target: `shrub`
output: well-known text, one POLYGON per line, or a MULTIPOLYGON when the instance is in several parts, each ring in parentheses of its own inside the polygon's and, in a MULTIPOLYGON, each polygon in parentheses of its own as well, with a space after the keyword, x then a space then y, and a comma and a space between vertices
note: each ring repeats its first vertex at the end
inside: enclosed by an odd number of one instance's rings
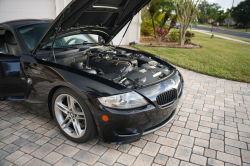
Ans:
POLYGON ((185 37, 195 37, 195 34, 190 32, 191 31, 187 31, 185 35, 185 37))
POLYGON ((189 38, 187 39, 185 39, 185 43, 190 44, 191 43, 191 39, 189 38))
POLYGON ((158 44, 161 45, 161 42, 164 37, 169 33, 166 29, 158 27, 156 33, 157 31, 158 37, 158 44))
MULTIPOLYGON (((153 25, 152 24, 152 20, 144 20, 141 25, 141 34, 145 36, 149 36, 154 34, 153 25)), ((159 26, 158 23, 155 23, 156 27, 159 26)))
POLYGON ((179 30, 175 30, 169 34, 169 37, 171 41, 175 41, 175 42, 179 40, 180 39, 180 35, 179 30))
POLYGON ((185 35, 186 39, 185 38, 185 43, 191 43, 191 38, 195 37, 195 34, 189 31, 187 31, 185 35))
POLYGON ((187 31, 185 35, 185 43, 186 43, 190 44, 191 42, 191 38, 193 38, 195 36, 194 33, 193 33, 189 31, 187 31))
MULTIPOLYGON (((175 41, 176 42, 180 40, 180 36, 179 32, 180 34, 179 30, 175 30, 168 35, 171 41, 175 41)), ((189 31, 187 31, 185 35, 186 39, 185 38, 185 43, 191 43, 191 38, 196 36, 195 35, 195 34, 189 31)))
POLYGON ((141 34, 144 36, 150 36, 151 34, 150 30, 143 28, 141 30, 141 34))

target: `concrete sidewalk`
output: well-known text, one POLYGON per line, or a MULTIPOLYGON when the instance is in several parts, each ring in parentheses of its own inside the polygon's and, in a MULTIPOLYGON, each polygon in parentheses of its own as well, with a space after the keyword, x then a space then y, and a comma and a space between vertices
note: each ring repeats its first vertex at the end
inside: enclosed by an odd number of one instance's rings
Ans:
MULTIPOLYGON (((232 38, 219 35, 215 34, 214 33, 214 37, 217 37, 222 38, 228 40, 239 42, 247 44, 250 44, 250 42, 248 42, 236 39, 232 38)), ((198 32, 209 35, 211 36, 213 34, 211 32, 203 30, 198 30, 193 28, 193 29, 190 30, 193 31, 198 32)))

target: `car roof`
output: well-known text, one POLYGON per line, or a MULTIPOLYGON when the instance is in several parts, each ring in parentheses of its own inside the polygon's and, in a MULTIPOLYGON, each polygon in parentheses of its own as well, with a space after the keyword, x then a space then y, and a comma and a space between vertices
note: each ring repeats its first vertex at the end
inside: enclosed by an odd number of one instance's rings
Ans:
POLYGON ((27 25, 41 23, 51 23, 54 21, 51 19, 22 19, 18 20, 14 20, 0 23, 0 27, 2 24, 2 26, 6 25, 10 26, 15 29, 16 28, 21 27, 27 25))

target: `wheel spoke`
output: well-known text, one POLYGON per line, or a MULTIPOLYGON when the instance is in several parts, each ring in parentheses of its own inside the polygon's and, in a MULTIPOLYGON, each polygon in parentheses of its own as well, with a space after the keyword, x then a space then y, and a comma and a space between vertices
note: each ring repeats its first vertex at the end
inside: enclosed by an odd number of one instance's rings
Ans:
POLYGON ((60 102, 57 102, 56 105, 57 108, 64 113, 67 114, 69 110, 68 107, 60 102))
POLYGON ((80 116, 84 116, 84 112, 80 112, 76 110, 73 110, 74 114, 80 116))
POLYGON ((74 100, 75 102, 74 98, 68 95, 67 94, 67 98, 68 108, 73 110, 74 108, 74 100))
POLYGON ((61 126, 63 126, 69 119, 70 118, 68 114, 67 116, 63 122, 62 122, 61 126))
POLYGON ((78 127, 80 125, 76 122, 78 121, 74 121, 72 122, 75 130, 76 135, 79 136, 80 134, 78 127))
POLYGON ((83 113, 80 107, 79 109, 81 110, 76 109, 78 108, 75 106, 79 104, 75 103, 72 105, 72 110, 75 115, 84 116, 84 111, 83 113))
POLYGON ((78 116, 74 118, 77 120, 85 120, 85 117, 81 116, 78 116))
POLYGON ((70 127, 68 126, 72 123, 72 119, 71 118, 68 122, 63 128, 64 129, 68 127, 70 127))

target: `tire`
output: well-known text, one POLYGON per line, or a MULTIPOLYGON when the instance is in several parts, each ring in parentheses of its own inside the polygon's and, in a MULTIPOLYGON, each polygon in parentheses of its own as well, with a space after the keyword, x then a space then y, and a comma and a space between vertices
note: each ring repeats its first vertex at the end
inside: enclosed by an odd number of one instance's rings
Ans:
POLYGON ((97 133, 95 122, 93 118, 92 114, 83 99, 74 91, 68 88, 59 88, 54 94, 52 100, 52 104, 51 104, 54 117, 59 128, 64 135, 69 139, 74 142, 79 143, 84 143, 94 138, 97 133))

